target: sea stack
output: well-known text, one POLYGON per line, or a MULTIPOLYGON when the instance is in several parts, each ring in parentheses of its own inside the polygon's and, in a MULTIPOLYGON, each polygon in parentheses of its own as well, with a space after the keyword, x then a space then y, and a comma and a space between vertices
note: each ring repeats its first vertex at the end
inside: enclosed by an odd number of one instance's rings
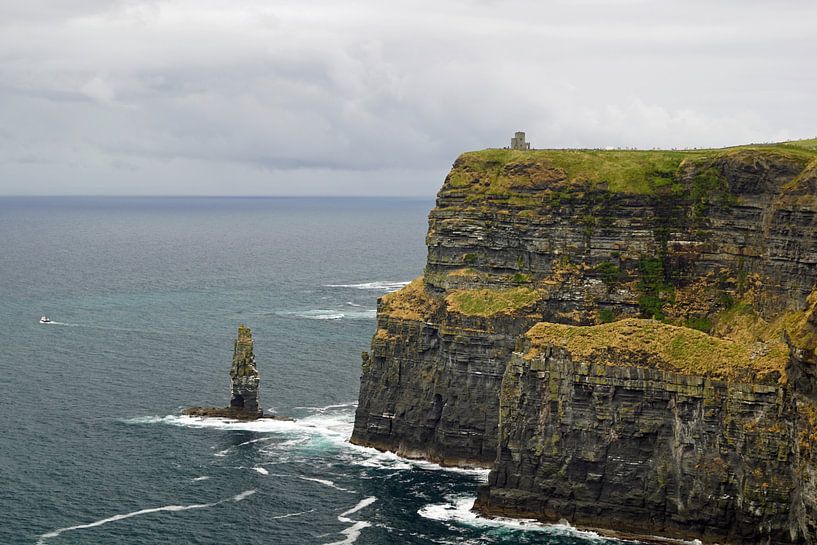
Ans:
POLYGON ((263 412, 260 406, 259 393, 260 375, 256 367, 253 349, 253 341, 251 329, 242 324, 238 327, 238 335, 234 342, 234 353, 230 372, 231 382, 231 394, 230 407, 242 410, 250 414, 256 414, 260 416, 263 412))
POLYGON ((242 324, 238 327, 238 334, 234 342, 234 353, 230 370, 231 388, 230 403, 229 407, 193 407, 183 410, 184 414, 192 416, 215 417, 223 417, 244 420, 253 420, 264 417, 259 398, 260 375, 256 367, 253 349, 253 341, 251 329, 242 324))

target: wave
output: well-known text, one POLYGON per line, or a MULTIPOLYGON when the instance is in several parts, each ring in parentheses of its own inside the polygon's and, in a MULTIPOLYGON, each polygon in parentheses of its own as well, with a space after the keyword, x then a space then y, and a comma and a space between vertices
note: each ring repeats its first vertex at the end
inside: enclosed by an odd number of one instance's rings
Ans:
POLYGON ((143 509, 128 513, 114 515, 110 517, 87 523, 57 529, 39 536, 38 540, 36 545, 46 545, 46 540, 61 535, 62 533, 101 526, 113 522, 152 513, 163 512, 176 512, 213 507, 227 501, 233 501, 238 502, 255 493, 255 489, 242 492, 230 498, 211 503, 182 505, 170 505, 143 509))
POLYGON ((410 281, 394 281, 385 280, 381 281, 377 281, 351 284, 331 284, 325 285, 325 287, 340 288, 346 288, 364 290, 395 291, 404 287, 410 283, 410 281))
POLYGON ((314 320, 330 320, 353 319, 370 319, 376 316, 376 309, 351 310, 313 309, 315 310, 297 311, 279 311, 274 314, 286 317, 291 317, 314 320))
MULTIPOLYGON (((354 409, 358 403, 344 403, 319 407, 295 407, 314 411, 314 414, 292 421, 265 419, 253 421, 239 421, 220 418, 209 418, 180 415, 136 417, 125 421, 130 424, 160 424, 199 429, 233 430, 250 431, 284 436, 285 440, 268 445, 262 452, 290 461, 292 456, 314 457, 317 451, 331 449, 339 451, 335 455, 347 463, 366 468, 390 470, 418 470, 452 472, 470 476, 479 482, 487 482, 489 470, 480 468, 463 468, 443 466, 428 461, 407 459, 390 452, 383 452, 370 447, 354 445, 349 442, 354 427, 354 409)), ((230 447, 214 455, 224 457, 236 447, 230 447)), ((275 437, 261 437, 244 443, 272 440, 275 437)))
POLYGON ((448 503, 426 505, 417 511, 420 516, 427 519, 458 524, 483 529, 489 529, 511 531, 539 532, 555 536, 567 536, 600 543, 621 543, 621 541, 604 537, 592 531, 579 530, 566 523, 552 524, 546 524, 530 519, 491 518, 483 517, 472 510, 476 499, 474 496, 451 495, 447 497, 448 503))
POLYGON ((372 526, 368 521, 356 521, 347 517, 361 510, 375 502, 378 498, 371 496, 362 500, 352 508, 342 513, 337 517, 339 522, 348 523, 353 525, 339 532, 347 537, 343 540, 326 544, 327 545, 350 545, 356 541, 360 535, 363 529, 372 526))
POLYGON ((335 404, 324 406, 297 406, 292 408, 297 409, 302 409, 315 410, 320 412, 324 412, 327 410, 343 408, 350 407, 357 407, 358 402, 356 401, 344 403, 335 404))

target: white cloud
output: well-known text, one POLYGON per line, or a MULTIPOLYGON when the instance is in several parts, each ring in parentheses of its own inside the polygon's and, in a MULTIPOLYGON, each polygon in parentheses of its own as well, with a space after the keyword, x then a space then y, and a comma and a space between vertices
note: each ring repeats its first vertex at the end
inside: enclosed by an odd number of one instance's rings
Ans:
POLYGON ((6 1, 0 23, 0 193, 326 193, 433 194, 456 155, 466 149, 505 145, 512 131, 522 128, 537 147, 604 146, 673 147, 723 145, 817 135, 817 114, 812 106, 817 80, 811 61, 817 56, 817 5, 807 1, 705 3, 695 0, 632 0, 568 2, 374 2, 225 0, 77 1, 69 11, 62 2, 6 1))

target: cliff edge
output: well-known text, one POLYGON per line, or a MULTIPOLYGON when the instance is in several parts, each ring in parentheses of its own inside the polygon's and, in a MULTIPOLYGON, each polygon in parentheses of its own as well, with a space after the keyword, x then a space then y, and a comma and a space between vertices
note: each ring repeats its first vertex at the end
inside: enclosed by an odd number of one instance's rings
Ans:
POLYGON ((582 150, 487 150, 460 155, 445 181, 429 218, 425 276, 379 300, 377 326, 370 352, 364 353, 360 395, 352 442, 447 464, 491 467, 489 483, 481 490, 475 507, 483 513, 532 517, 620 531, 723 543, 817 543, 817 470, 812 452, 817 433, 817 140, 706 150, 676 151, 582 150))

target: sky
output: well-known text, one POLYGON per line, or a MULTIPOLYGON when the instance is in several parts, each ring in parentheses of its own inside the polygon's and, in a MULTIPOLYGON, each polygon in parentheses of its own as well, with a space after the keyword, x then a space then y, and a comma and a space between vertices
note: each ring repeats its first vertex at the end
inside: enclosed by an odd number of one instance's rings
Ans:
POLYGON ((0 195, 381 195, 434 196, 454 160, 462 151, 507 146, 514 131, 523 129, 535 148, 596 147, 705 147, 817 137, 817 3, 812 0, 562 0, 517 1, 479 0, 296 0, 3 0, 0 4, 0 195))

